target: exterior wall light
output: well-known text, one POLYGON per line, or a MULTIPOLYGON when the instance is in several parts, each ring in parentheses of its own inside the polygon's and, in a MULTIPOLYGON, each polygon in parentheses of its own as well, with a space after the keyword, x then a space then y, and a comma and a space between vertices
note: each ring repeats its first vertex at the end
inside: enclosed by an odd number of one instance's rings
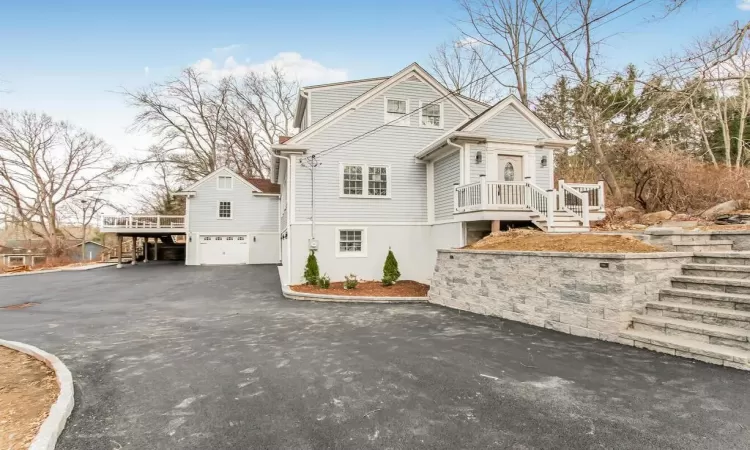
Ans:
POLYGON ((541 159, 540 164, 541 162, 541 167, 543 168, 547 167, 547 158, 548 157, 544 156, 541 159))
POLYGON ((478 164, 482 162, 482 152, 480 149, 476 154, 476 163, 478 164))

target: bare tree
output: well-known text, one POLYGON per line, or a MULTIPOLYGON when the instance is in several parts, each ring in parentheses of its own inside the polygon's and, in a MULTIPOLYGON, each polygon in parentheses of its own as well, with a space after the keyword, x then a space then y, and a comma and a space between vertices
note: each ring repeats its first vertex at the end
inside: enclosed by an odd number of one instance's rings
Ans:
POLYGON ((656 62, 659 69, 669 74, 671 88, 664 96, 665 101, 676 102, 675 112, 686 112, 699 136, 703 151, 714 165, 718 165, 718 155, 722 156, 727 166, 741 166, 744 160, 748 143, 745 138, 747 121, 750 116, 750 22, 741 27, 735 24, 730 29, 697 41, 682 54, 669 56, 656 62), (721 135, 719 140, 710 138, 715 133, 721 135))
POLYGON ((155 146, 162 154, 160 159, 168 160, 185 180, 195 181, 212 172, 222 165, 221 161, 223 142, 222 128, 227 116, 230 88, 228 83, 212 83, 194 68, 188 68, 183 71, 180 77, 136 91, 125 91, 124 94, 131 105, 139 110, 133 125, 134 129, 147 130, 158 140, 155 146))
POLYGON ((268 174, 270 170, 270 146, 278 141, 279 136, 291 136, 297 94, 299 87, 298 83, 289 81, 279 67, 274 66, 268 74, 251 73, 238 80, 231 80, 232 99, 230 103, 228 118, 224 129, 227 145, 227 157, 230 165, 234 166, 239 172, 252 177, 260 177, 268 174))
POLYGON ((295 101, 298 85, 287 80, 280 69, 274 67, 269 74, 251 73, 241 79, 229 78, 213 81, 193 68, 188 68, 178 78, 137 91, 124 93, 130 104, 140 110, 132 127, 150 132, 157 140, 146 158, 133 162, 139 166, 165 164, 175 171, 180 181, 196 181, 226 164, 246 177, 264 176, 269 172, 270 146, 279 136, 290 134, 295 101))
POLYGON ((495 80, 489 73, 487 68, 492 66, 492 57, 485 46, 472 40, 460 40, 449 44, 444 43, 437 47, 430 57, 432 71, 441 83, 446 86, 449 90, 468 97, 489 103, 494 102, 498 98, 495 80))
POLYGON ((529 105, 529 80, 531 67, 545 55, 536 53, 542 46, 544 35, 537 29, 540 15, 534 3, 527 0, 458 0, 467 16, 467 21, 461 32, 472 42, 476 43, 472 49, 484 47, 490 51, 484 53, 497 54, 512 70, 512 77, 501 77, 503 72, 493 73, 493 68, 482 54, 477 53, 476 57, 484 67, 487 74, 492 73, 494 81, 516 93, 524 105, 529 105))
POLYGON ((614 10, 607 11, 596 15, 593 10, 593 0, 569 0, 565 3, 560 2, 548 3, 543 0, 532 0, 539 15, 539 19, 537 27, 554 49, 549 60, 558 76, 570 79, 578 87, 574 101, 576 111, 583 123, 587 144, 593 152, 595 163, 599 171, 612 192, 616 202, 622 200, 622 193, 602 144, 601 131, 606 119, 603 115, 603 110, 599 102, 602 96, 598 95, 599 57, 598 50, 604 40, 594 37, 593 29, 599 17, 612 14, 614 10))
POLYGON ((0 203, 4 204, 12 221, 21 226, 30 234, 45 241, 49 253, 58 254, 62 251, 59 230, 62 209, 78 199, 97 197, 114 186, 114 177, 123 168, 115 163, 113 151, 104 141, 67 123, 55 121, 47 115, 28 112, 16 113, 0 110, 0 203))
POLYGON ((147 214, 182 215, 185 213, 185 202, 184 197, 174 195, 179 189, 179 182, 172 173, 169 162, 163 158, 164 154, 159 148, 153 148, 149 150, 150 156, 147 158, 152 162, 151 167, 154 173, 148 180, 141 184, 142 188, 139 191, 136 200, 141 211, 147 214))

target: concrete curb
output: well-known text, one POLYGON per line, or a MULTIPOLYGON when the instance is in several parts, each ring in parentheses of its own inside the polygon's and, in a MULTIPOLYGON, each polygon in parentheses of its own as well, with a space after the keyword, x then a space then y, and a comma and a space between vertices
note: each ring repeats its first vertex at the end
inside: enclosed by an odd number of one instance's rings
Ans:
POLYGON ((54 370, 60 388, 60 392, 56 401, 50 409, 49 414, 40 427, 28 450, 53 450, 66 422, 74 407, 74 389, 72 375, 68 369, 57 357, 38 348, 27 344, 0 339, 0 345, 16 350, 34 357, 42 361, 54 370))
POLYGON ((22 276, 27 275, 33 275, 49 273, 65 272, 84 271, 92 270, 109 267, 116 265, 118 263, 102 263, 100 264, 85 266, 66 267, 60 268, 26 272, 14 273, 0 274, 0 277, 22 276))
POLYGON ((380 303, 384 304, 405 303, 428 303, 429 297, 381 297, 359 296, 350 296, 328 295, 306 293, 296 292, 291 290, 288 285, 282 285, 282 293, 285 298, 301 301, 336 302, 343 303, 380 303))

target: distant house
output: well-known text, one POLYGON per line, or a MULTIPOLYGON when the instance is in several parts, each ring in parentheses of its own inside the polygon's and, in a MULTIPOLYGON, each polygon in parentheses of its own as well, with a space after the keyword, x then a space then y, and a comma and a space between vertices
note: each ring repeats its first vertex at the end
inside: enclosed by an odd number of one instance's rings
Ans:
POLYGON ((75 261, 90 261, 99 260, 104 252, 108 251, 107 247, 100 243, 89 240, 85 242, 85 258, 82 254, 81 249, 81 242, 73 246, 69 247, 67 253, 69 257, 75 261))
POLYGON ((0 246, 0 266, 5 266, 9 267, 25 265, 32 266, 46 262, 46 249, 38 247, 34 245, 30 245, 28 241, 10 241, 0 246))

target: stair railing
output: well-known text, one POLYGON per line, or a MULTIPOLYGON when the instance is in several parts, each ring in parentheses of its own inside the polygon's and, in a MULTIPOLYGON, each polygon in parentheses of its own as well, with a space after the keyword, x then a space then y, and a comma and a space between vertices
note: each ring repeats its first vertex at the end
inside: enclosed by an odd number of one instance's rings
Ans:
POLYGON ((554 190, 545 190, 529 181, 527 177, 525 184, 525 206, 540 216, 544 220, 546 220, 548 230, 554 226, 555 194, 554 190))
POLYGON ((585 192, 581 192, 573 188, 565 183, 564 180, 559 180, 558 185, 558 198, 559 208, 574 215, 574 217, 580 221, 584 227, 590 227, 590 221, 589 194, 585 192))

